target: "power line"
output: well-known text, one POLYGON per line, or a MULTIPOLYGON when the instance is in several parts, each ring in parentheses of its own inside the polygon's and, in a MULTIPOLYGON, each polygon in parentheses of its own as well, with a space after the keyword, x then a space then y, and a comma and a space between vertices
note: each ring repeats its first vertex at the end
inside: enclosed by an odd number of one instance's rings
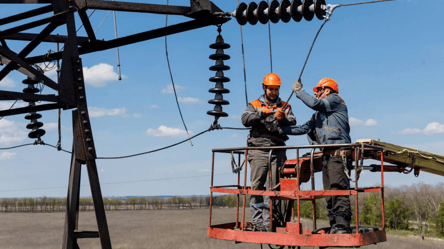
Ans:
MULTIPOLYGON (((177 177, 165 178, 149 179, 141 180, 127 181, 117 182, 101 183, 101 185, 105 185, 124 184, 131 183, 146 182, 161 181, 170 180, 189 179, 194 178, 211 177, 211 175, 199 175, 195 176, 191 176, 177 177)), ((22 191, 39 190, 52 189, 63 188, 67 188, 67 186, 58 186, 56 187, 33 188, 25 189, 5 190, 0 190, 0 192, 15 192, 22 191)), ((233 175, 232 174, 234 173, 229 173, 225 174, 215 174, 215 176, 233 175)), ((88 185, 80 185, 83 186, 90 186, 88 185)))

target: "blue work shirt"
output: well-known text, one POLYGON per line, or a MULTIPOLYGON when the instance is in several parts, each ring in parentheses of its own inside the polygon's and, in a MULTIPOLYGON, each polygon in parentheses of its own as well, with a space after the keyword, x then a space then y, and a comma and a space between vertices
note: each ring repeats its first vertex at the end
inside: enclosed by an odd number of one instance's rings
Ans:
POLYGON ((296 95, 302 102, 310 108, 316 111, 310 120, 304 124, 296 126, 290 126, 280 127, 283 133, 291 135, 297 135, 308 134, 308 139, 310 144, 338 144, 351 143, 350 130, 347 107, 343 99, 338 94, 333 93, 323 99, 318 99, 308 94, 302 88, 296 95))

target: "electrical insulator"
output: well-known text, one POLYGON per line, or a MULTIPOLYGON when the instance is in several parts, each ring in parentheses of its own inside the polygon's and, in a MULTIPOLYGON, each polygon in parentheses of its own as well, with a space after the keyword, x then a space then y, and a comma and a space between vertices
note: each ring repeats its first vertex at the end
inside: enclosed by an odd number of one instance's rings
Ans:
MULTIPOLYGON (((27 129, 31 129, 32 130, 28 135, 29 138, 41 140, 39 139, 46 133, 45 130, 39 128, 43 127, 43 123, 36 120, 41 119, 42 115, 36 112, 32 112, 25 116, 25 119, 30 120, 30 122, 26 127, 27 129)), ((28 87, 24 88, 23 91, 24 93, 33 94, 37 93, 40 91, 34 86, 40 82, 29 77, 28 78, 22 81, 22 83, 28 85, 28 87)), ((28 102, 28 106, 35 106, 37 102, 29 100, 23 100, 27 102, 28 102)))
POLYGON ((216 43, 211 44, 209 48, 216 49, 216 53, 209 56, 209 58, 216 61, 215 65, 208 68, 212 71, 216 71, 216 75, 208 80, 216 83, 215 87, 210 89, 208 92, 215 93, 215 98, 207 102, 215 105, 214 109, 206 113, 209 115, 215 116, 216 122, 219 117, 226 117, 229 115, 222 111, 222 105, 227 105, 230 103, 223 99, 223 94, 231 92, 229 90, 224 88, 224 83, 230 81, 230 79, 224 76, 224 71, 228 70, 231 68, 223 63, 224 61, 230 59, 230 56, 224 53, 224 49, 227 49, 231 47, 229 44, 225 43, 223 38, 220 33, 222 28, 219 25, 218 30, 219 34, 216 39, 216 43))
POLYGON ((326 13, 326 4, 325 0, 291 0, 283 0, 279 3, 277 0, 273 0, 269 5, 266 1, 262 1, 257 4, 254 2, 249 3, 251 4, 240 3, 235 11, 227 14, 235 17, 237 21, 240 25, 245 25, 247 22, 254 25, 259 21, 260 23, 265 24, 269 21, 276 24, 280 20, 286 23, 292 19, 297 22, 301 21, 303 17, 306 21, 311 21, 315 15, 320 20, 324 20, 326 13))

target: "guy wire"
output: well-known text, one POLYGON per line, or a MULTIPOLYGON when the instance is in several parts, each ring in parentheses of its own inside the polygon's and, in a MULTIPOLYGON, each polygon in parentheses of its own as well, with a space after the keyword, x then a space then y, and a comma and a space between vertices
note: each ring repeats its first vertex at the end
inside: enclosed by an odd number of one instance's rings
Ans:
MULTIPOLYGON (((169 71, 175 97, 177 105, 179 112, 181 118, 185 129, 189 138, 191 146, 193 146, 189 133, 184 120, 180 107, 177 95, 174 81, 169 60, 168 50, 167 41, 167 34, 165 37, 165 50, 167 63, 169 71)), ((168 19, 168 15, 166 15, 166 20, 165 27, 167 27, 168 19)), ((167 5, 169 5, 169 0, 167 0, 167 5)))

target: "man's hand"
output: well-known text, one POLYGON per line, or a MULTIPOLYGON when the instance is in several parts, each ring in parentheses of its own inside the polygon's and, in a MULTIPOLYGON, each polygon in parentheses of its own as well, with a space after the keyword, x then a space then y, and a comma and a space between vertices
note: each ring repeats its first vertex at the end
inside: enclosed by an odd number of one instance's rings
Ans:
POLYGON ((303 87, 303 86, 301 82, 297 80, 298 81, 295 81, 292 87, 292 90, 296 93, 297 93, 304 88, 303 87))
POLYGON ((271 115, 272 113, 269 109, 265 109, 261 111, 260 114, 261 118, 265 118, 271 115))
POLYGON ((275 115, 278 121, 281 122, 285 121, 286 117, 286 115, 284 111, 281 110, 277 112, 276 113, 275 115))

